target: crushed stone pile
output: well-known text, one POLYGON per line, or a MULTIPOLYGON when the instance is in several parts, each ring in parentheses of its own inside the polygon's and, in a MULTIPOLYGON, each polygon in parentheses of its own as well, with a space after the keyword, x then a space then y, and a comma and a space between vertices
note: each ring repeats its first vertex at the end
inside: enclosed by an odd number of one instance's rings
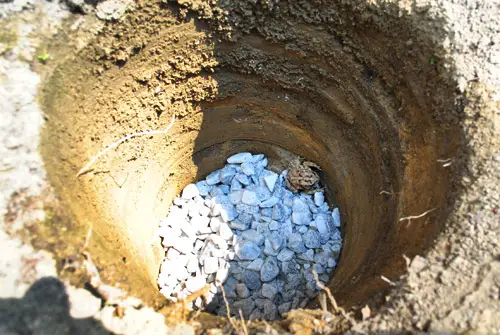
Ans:
POLYGON ((206 179, 186 186, 179 197, 175 198, 166 218, 161 221, 159 234, 166 252, 166 257, 162 264, 158 280, 160 291, 167 299, 175 302, 184 298, 210 284, 210 290, 205 300, 200 297, 194 301, 192 307, 221 315, 228 315, 221 292, 223 287, 232 314, 238 316, 240 309, 245 319, 262 319, 273 320, 292 309, 305 306, 319 291, 313 272, 317 273, 320 281, 325 283, 329 280, 338 260, 342 244, 339 209, 330 210, 322 191, 317 191, 312 194, 294 193, 286 187, 287 170, 277 173, 266 169, 268 161, 264 155, 242 152, 228 158, 226 166, 209 174, 206 179))

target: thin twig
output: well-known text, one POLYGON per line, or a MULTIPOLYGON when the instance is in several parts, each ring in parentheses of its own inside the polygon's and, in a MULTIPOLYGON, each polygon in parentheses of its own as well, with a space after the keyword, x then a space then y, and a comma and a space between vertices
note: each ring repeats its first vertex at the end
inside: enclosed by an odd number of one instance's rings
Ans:
POLYGON ((247 327, 245 323, 245 318, 244 320, 243 314, 241 310, 241 309, 239 310, 240 320, 244 334, 247 335, 248 335, 248 331, 247 327))
POLYGON ((220 289, 221 287, 222 294, 226 309, 227 313, 227 316, 229 321, 235 330, 239 329, 238 328, 233 319, 231 318, 230 313, 230 309, 229 304, 227 300, 224 288, 222 285, 219 285, 220 289))
POLYGON ((173 125, 175 120, 175 115, 173 115, 172 120, 166 129, 162 130, 150 131, 146 131, 134 133, 126 136, 114 142, 96 155, 81 169, 80 169, 76 175, 78 177, 83 174, 87 172, 94 163, 102 156, 110 150, 117 147, 122 143, 132 138, 140 136, 153 135, 159 135, 166 134, 170 129, 173 125))
POLYGON ((312 272, 316 282, 316 284, 321 290, 325 291, 328 297, 333 308, 335 313, 339 311, 339 308, 331 292, 328 287, 327 287, 320 281, 317 273, 313 270, 312 272))
POLYGON ((321 308, 324 312, 326 312, 328 311, 326 297, 326 293, 322 292, 318 295, 318 298, 321 308))
POLYGON ((414 219, 422 218, 423 217, 437 209, 438 208, 433 208, 431 209, 426 211, 419 215, 411 216, 404 217, 399 219, 399 222, 407 220, 410 221, 414 219))
POLYGON ((334 310, 335 313, 339 313, 347 320, 353 325, 355 325, 356 321, 341 307, 339 307, 329 288, 324 285, 319 279, 317 272, 313 270, 312 272, 317 286, 326 293, 334 310))

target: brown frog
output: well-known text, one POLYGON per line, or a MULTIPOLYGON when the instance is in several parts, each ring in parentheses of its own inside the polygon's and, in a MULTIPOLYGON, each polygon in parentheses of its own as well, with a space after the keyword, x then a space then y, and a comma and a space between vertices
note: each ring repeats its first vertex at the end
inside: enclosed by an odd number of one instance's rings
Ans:
POLYGON ((319 186, 320 178, 318 172, 316 172, 322 169, 316 164, 312 162, 303 160, 299 162, 294 162, 290 168, 286 178, 286 185, 288 189, 294 193, 301 191, 307 193, 313 193, 320 190, 319 186))

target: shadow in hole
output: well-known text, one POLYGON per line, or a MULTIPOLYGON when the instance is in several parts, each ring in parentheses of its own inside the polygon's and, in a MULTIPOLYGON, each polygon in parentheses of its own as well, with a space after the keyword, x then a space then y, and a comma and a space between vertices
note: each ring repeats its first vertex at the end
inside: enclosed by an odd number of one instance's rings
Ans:
POLYGON ((32 285, 22 299, 0 299, 0 334, 10 335, 19 334, 46 334, 50 335, 69 334, 83 334, 101 335, 110 334, 99 321, 92 318, 76 319, 71 317, 70 312, 70 302, 64 284, 56 278, 52 277, 47 277, 38 280, 32 285))

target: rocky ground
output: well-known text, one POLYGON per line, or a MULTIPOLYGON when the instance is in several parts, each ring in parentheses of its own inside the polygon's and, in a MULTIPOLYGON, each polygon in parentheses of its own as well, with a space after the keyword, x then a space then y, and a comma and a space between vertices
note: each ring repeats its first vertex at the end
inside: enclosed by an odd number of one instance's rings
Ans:
MULTIPOLYGON (((464 130, 468 138, 466 154, 470 157, 463 182, 463 191, 447 224, 447 228, 427 255, 413 259, 408 265, 408 273, 397 282, 384 307, 376 312, 365 311, 363 321, 358 322, 350 333, 398 333, 403 330, 443 333, 468 333, 491 334, 500 333, 498 318, 499 314, 500 266, 498 249, 499 233, 500 180, 499 99, 500 76, 499 5, 497 1, 435 0, 401 5, 402 10, 426 10, 430 22, 437 17, 446 16, 450 60, 457 69, 459 89, 466 97, 464 130)), ((110 332, 132 334, 154 333, 163 334, 168 332, 161 315, 139 304, 126 307, 122 318, 117 317, 117 303, 106 304, 86 289, 73 286, 56 279, 41 279, 47 276, 62 276, 56 269, 56 261, 51 253, 35 249, 18 235, 26 224, 43 221, 46 215, 43 206, 30 206, 14 200, 19 198, 40 197, 43 191, 50 192, 38 150, 39 129, 43 124, 43 115, 37 103, 37 87, 41 77, 33 70, 39 62, 50 61, 50 55, 42 44, 60 28, 63 19, 69 15, 68 7, 92 16, 95 9, 100 19, 117 19, 124 11, 125 2, 109 1, 100 3, 97 9, 84 3, 73 2, 68 5, 56 2, 16 0, 0 3, 0 98, 2 109, 0 124, 1 151, 0 198, 0 328, 2 333, 11 334, 32 332, 61 334, 110 332)), ((188 326, 182 331, 193 332, 188 326)))

